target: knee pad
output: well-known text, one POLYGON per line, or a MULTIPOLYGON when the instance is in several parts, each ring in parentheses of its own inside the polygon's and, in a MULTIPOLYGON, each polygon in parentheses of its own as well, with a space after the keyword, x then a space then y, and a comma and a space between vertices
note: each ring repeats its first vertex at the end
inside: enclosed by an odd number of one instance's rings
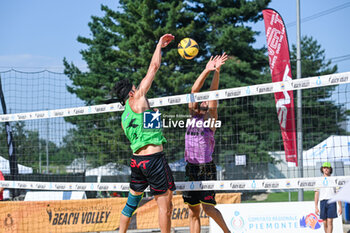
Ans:
POLYGON ((130 193, 129 193, 128 197, 127 202, 123 210, 122 209, 122 214, 128 217, 132 217, 132 216, 138 207, 139 204, 143 196, 143 194, 139 195, 134 195, 130 193))

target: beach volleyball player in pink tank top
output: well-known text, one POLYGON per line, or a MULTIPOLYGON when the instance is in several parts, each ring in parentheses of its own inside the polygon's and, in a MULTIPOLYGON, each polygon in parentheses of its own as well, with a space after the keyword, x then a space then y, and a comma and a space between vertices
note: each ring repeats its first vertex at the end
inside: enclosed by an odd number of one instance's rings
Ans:
MULTIPOLYGON (((186 168, 186 181, 216 180, 216 166, 213 162, 213 155, 215 144, 214 134, 216 130, 215 123, 218 119, 218 115, 217 108, 218 104, 216 100, 212 100, 199 103, 189 103, 189 109, 191 117, 191 122, 186 130, 185 141, 185 159, 187 163, 186 168)), ((206 214, 210 217, 222 228, 223 232, 230 232, 219 210, 215 208, 216 203, 215 198, 215 192, 212 190, 208 190, 204 191, 187 191, 183 192, 183 198, 185 203, 188 204, 189 209, 190 231, 192 233, 200 233, 200 206, 202 203, 202 207, 206 214)), ((211 57, 204 70, 197 79, 192 87, 192 93, 196 93, 200 91, 207 77, 211 71, 214 71, 214 75, 211 83, 210 90, 218 90, 219 84, 219 79, 220 67, 224 64, 227 59, 227 55, 225 53, 220 56, 211 57)))

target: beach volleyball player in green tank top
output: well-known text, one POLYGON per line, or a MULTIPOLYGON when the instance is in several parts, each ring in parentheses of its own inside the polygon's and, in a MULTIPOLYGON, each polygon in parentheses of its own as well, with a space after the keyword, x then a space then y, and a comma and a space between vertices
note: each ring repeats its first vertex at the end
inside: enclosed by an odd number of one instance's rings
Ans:
POLYGON ((172 200, 173 192, 175 189, 174 179, 172 173, 163 153, 163 145, 166 141, 161 130, 147 130, 143 129, 143 116, 145 111, 151 111, 146 95, 161 64, 161 49, 167 46, 175 37, 170 34, 165 34, 160 38, 155 50, 146 75, 137 88, 127 78, 116 83, 114 90, 119 100, 125 107, 121 120, 122 127, 127 138, 129 139, 133 153, 131 156, 131 174, 130 189, 127 202, 123 210, 120 219, 120 225, 119 232, 126 232, 132 216, 135 212, 142 198, 145 189, 150 185, 150 191, 157 203, 159 214, 159 225, 162 233, 170 233, 171 226, 172 200))

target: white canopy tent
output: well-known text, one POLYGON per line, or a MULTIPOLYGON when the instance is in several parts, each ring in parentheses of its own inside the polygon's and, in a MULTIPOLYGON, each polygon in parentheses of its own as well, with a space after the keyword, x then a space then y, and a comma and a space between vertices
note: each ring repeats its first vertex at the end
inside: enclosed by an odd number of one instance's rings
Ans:
MULTIPOLYGON (((0 171, 4 174, 10 174, 10 169, 9 160, 6 159, 0 156, 0 171)), ((30 167, 28 167, 18 164, 18 173, 21 174, 31 174, 33 173, 33 169, 30 167)))
MULTIPOLYGON (((319 168, 323 162, 331 162, 332 166, 335 170, 334 169, 335 174, 349 175, 350 157, 350 136, 340 136, 332 135, 313 147, 307 150, 303 151, 303 157, 304 177, 312 177, 321 175, 319 168)), ((269 178, 289 177, 291 178, 298 177, 298 167, 293 166, 295 163, 287 163, 285 157, 285 151, 274 151, 268 153, 280 163, 277 164, 269 165, 269 178)))
POLYGON ((97 182, 101 182, 102 177, 109 177, 114 176, 129 177, 131 173, 131 168, 128 166, 115 163, 108 163, 108 164, 95 168, 86 170, 85 176, 86 174, 87 178, 89 176, 97 176, 97 182))
POLYGON ((326 161, 333 162, 342 162, 346 165, 350 165, 350 136, 338 136, 332 135, 317 145, 303 153, 303 166, 316 166, 316 163, 321 163, 326 161))
POLYGON ((131 169, 129 166, 117 164, 115 163, 108 163, 108 164, 101 166, 100 167, 87 170, 85 174, 87 176, 107 176, 126 175, 130 175, 131 173, 131 169))

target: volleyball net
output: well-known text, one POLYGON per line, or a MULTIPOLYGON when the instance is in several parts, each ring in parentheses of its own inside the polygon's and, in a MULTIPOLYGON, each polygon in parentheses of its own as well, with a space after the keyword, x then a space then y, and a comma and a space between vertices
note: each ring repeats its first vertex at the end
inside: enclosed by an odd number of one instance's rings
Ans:
MULTIPOLYGON (((152 109, 157 108, 161 114, 160 124, 167 142, 164 146, 165 155, 174 175, 177 188, 176 194, 186 190, 217 190, 217 203, 237 203, 254 198, 254 195, 269 192, 283 193, 300 189, 313 190, 319 187, 341 187, 350 179, 350 141, 349 108, 350 72, 301 79, 284 82, 268 83, 213 91, 162 97, 148 99, 152 109), (218 99, 218 122, 208 122, 209 126, 216 123, 214 159, 217 181, 186 182, 184 157, 186 128, 193 123, 189 114, 188 103, 218 99), (302 162, 298 167, 290 163, 286 159, 274 94, 278 92, 294 91, 294 109, 285 110, 293 110, 297 117, 296 90, 302 90, 302 141, 303 145, 302 162), (321 177, 320 166, 325 161, 332 162, 333 174, 328 178, 321 177)), ((12 222, 21 219, 21 227, 29 227, 36 232, 45 232, 50 228, 64 232, 75 231, 93 231, 114 230, 118 228, 120 212, 125 203, 129 188, 131 151, 129 142, 120 126, 123 106, 116 103, 89 106, 68 92, 66 86, 70 82, 64 74, 48 72, 25 73, 12 70, 0 73, 2 93, 2 108, 7 114, 0 115, 0 149, 1 153, 0 168, 5 177, 5 181, 0 181, 0 186, 9 192, 8 200, 36 200, 41 202, 10 202, 4 203, 0 214, 8 230, 19 226, 12 222), (31 215, 41 220, 33 227, 31 215), (84 203, 73 200, 87 198, 84 203), (57 202, 51 200, 69 200, 69 202, 57 202)), ((157 228, 157 205, 148 194, 147 189, 146 196, 132 221, 131 228, 138 229, 157 228)), ((180 195, 174 195, 173 206, 172 227, 188 227, 188 211, 180 195)), ((209 225, 209 218, 203 212, 201 215, 203 226, 209 225)), ((30 232, 30 228, 23 231, 30 232)))
MULTIPOLYGON (((324 180, 319 179, 321 162, 330 161, 334 170, 333 177, 329 179, 329 185, 340 185, 347 179, 350 162, 349 109, 349 72, 300 79, 287 82, 278 82, 213 91, 148 99, 152 107, 160 110, 162 130, 168 142, 164 145, 166 157, 175 176, 178 191, 191 190, 214 189, 231 191, 269 189, 294 189, 324 185, 324 180), (188 102, 200 102, 205 100, 218 100, 218 122, 207 122, 216 125, 214 158, 218 181, 185 182, 184 140, 187 126, 192 124, 188 109, 188 102), (286 160, 274 95, 277 92, 293 91, 302 90, 303 153, 302 158, 302 168, 290 165, 286 160), (301 169, 304 177, 299 177, 301 169)), ((7 179, 0 184, 8 189, 73 190, 96 191, 127 191, 130 172, 130 157, 132 153, 128 142, 120 126, 120 119, 123 107, 120 103, 86 106, 66 90, 68 79, 63 74, 47 72, 23 73, 12 70, 1 74, 2 87, 7 114, 0 115, 1 129, 1 169, 7 179), (11 158, 7 140, 8 129, 6 125, 10 126, 12 133, 13 151, 18 163, 18 174, 10 171, 11 158)), ((295 92, 295 109, 287 109, 297 112, 296 101, 295 92)))

